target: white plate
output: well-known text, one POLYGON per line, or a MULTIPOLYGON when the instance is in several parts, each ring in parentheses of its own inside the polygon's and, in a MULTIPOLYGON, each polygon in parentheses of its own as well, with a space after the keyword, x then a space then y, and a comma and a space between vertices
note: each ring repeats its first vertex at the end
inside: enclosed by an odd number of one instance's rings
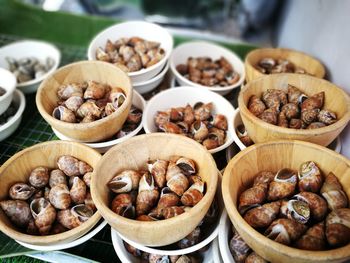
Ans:
POLYGON ((93 228, 90 232, 83 236, 71 242, 52 245, 50 246, 44 246, 34 245, 22 242, 15 240, 15 241, 21 245, 30 249, 42 251, 50 251, 67 249, 73 247, 77 246, 85 242, 94 236, 99 232, 107 225, 107 221, 103 220, 97 227, 93 228))
MULTIPOLYGON (((79 141, 77 142, 80 142, 94 149, 95 149, 101 153, 105 153, 108 150, 113 146, 122 142, 136 135, 142 128, 142 120, 139 125, 135 130, 123 137, 118 139, 114 139, 109 141, 93 143, 86 143, 79 141)), ((146 106, 146 102, 143 98, 138 92, 134 90, 133 95, 132 104, 142 110, 144 115, 144 110, 146 106)), ((77 141, 64 135, 52 127, 51 127, 56 136, 61 140, 75 141, 77 141)))

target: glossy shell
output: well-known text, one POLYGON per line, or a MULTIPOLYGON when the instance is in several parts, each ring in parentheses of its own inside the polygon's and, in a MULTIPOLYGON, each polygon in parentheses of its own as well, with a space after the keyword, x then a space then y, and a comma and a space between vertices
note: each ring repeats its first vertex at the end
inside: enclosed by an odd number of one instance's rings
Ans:
POLYGON ((30 173, 29 180, 30 184, 35 187, 39 188, 43 187, 47 185, 49 181, 49 175, 48 168, 44 167, 37 167, 30 173))

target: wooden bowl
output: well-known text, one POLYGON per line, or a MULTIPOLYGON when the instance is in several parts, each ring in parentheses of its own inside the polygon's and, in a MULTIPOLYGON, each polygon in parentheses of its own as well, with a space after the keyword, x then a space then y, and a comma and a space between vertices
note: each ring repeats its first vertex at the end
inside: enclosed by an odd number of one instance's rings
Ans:
POLYGON ((120 69, 110 64, 97 61, 83 61, 70 64, 59 69, 42 82, 37 92, 36 99, 36 104, 39 111, 42 116, 51 126, 64 135, 73 139, 84 142, 92 142, 101 141, 108 138, 117 133, 122 126, 126 119, 132 103, 132 87, 129 77, 120 69), (101 83, 108 84, 113 87, 120 87, 126 95, 126 99, 120 108, 119 108, 112 114, 104 118, 88 123, 71 123, 60 121, 52 116, 53 109, 57 106, 58 99, 57 92, 60 85, 75 82, 83 82, 89 80, 93 80, 101 83))
MULTIPOLYGON (((38 166, 45 166, 51 168, 57 168, 57 160, 60 155, 71 155, 89 164, 95 169, 97 164, 102 156, 98 152, 88 147, 78 143, 63 141, 51 141, 49 142, 41 143, 25 149, 15 154, 2 165, 0 169, 0 200, 4 200, 8 198, 8 190, 14 183, 21 182, 27 182, 31 171, 38 166)), ((5 234, 14 239, 28 244, 49 246, 55 244, 71 242, 85 234, 94 227, 101 217, 99 213, 97 212, 88 220, 78 227, 68 231, 59 234, 43 236, 38 236, 30 235, 20 232, 10 221, 1 208, 0 211, 0 230, 5 234)))
POLYGON ((350 98, 344 91, 335 85, 325 80, 306 75, 286 73, 287 74, 275 74, 266 76, 247 83, 241 91, 238 98, 238 103, 242 119, 248 133, 252 140, 256 143, 280 139, 287 139, 307 141, 326 146, 330 144, 340 133, 346 126, 350 119, 350 98), (268 89, 278 89, 287 90, 287 84, 290 84, 298 88, 307 95, 312 95, 322 91, 325 92, 324 108, 337 113, 338 121, 331 125, 316 129, 294 129, 281 127, 267 123, 255 116, 249 111, 247 107, 249 99, 252 95, 256 95, 261 98, 262 93, 268 89))
POLYGON ((246 55, 245 61, 246 81, 249 82, 255 79, 267 75, 260 72, 260 71, 255 68, 259 61, 264 58, 283 59, 287 59, 295 65, 302 68, 314 76, 318 78, 324 78, 326 72, 324 67, 321 62, 313 57, 302 52, 290 49, 280 48, 262 48, 253 50, 246 55))
POLYGON ((350 258, 350 244, 340 248, 324 251, 310 251, 293 248, 273 241, 264 236, 251 227, 242 217, 237 210, 237 201, 241 192, 249 187, 252 183, 255 175, 260 171, 267 170, 276 171, 282 168, 287 168, 298 169, 301 163, 307 161, 315 161, 323 172, 325 174, 332 172, 336 175, 349 198, 350 196, 350 161, 341 155, 324 147, 306 142, 298 141, 275 141, 267 143, 254 145, 247 148, 235 156, 229 163, 225 170, 222 185, 222 189, 225 206, 228 214, 235 228, 250 247, 260 255, 269 261, 274 262, 340 262, 350 258))
POLYGON ((96 173, 97 177, 92 178, 91 187, 91 192, 96 206, 99 212, 110 225, 121 234, 128 239, 146 246, 161 246, 173 243, 183 238, 191 232, 199 223, 203 218, 208 210, 214 198, 217 186, 218 177, 217 168, 214 160, 210 153, 201 145, 193 140, 183 136, 171 134, 154 133, 134 137, 124 142, 113 147, 103 156, 96 169, 96 173), (107 184, 114 175, 126 169, 137 169, 144 168, 147 161, 151 159, 167 159, 175 155, 184 156, 192 159, 197 163, 198 173, 206 183, 207 187, 207 191, 202 200, 189 211, 175 217, 169 219, 149 222, 145 222, 129 219, 118 215, 110 209, 111 195, 107 184))

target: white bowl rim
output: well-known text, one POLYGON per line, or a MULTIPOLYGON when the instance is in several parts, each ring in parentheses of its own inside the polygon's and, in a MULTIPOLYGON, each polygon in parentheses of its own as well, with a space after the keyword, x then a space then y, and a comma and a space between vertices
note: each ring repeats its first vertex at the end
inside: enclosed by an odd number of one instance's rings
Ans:
MULTIPOLYGON (((232 107, 232 116, 235 110, 232 104, 222 96, 214 92, 207 89, 199 89, 195 87, 187 86, 179 86, 179 87, 167 89, 162 91, 155 95, 148 101, 144 111, 143 114, 142 121, 144 130, 146 134, 149 133, 153 133, 153 132, 149 130, 149 128, 147 124, 147 118, 149 107, 149 105, 151 105, 153 101, 157 99, 165 93, 174 92, 191 92, 191 90, 194 92, 200 92, 210 94, 211 97, 215 97, 223 101, 219 104, 223 103, 228 104, 232 107)), ((233 126, 233 120, 228 118, 228 114, 227 111, 224 115, 226 116, 228 124, 228 129, 226 132, 226 140, 224 144, 220 146, 213 149, 207 150, 212 154, 218 152, 228 147, 234 140, 233 135, 230 133, 235 132, 235 130, 233 126)), ((215 104, 217 108, 221 106, 215 104)), ((198 101, 200 101, 200 97, 199 96, 198 101)), ((169 109, 171 106, 170 104, 169 109)))
POLYGON ((163 77, 164 77, 168 70, 170 64, 168 60, 165 65, 159 74, 158 74, 154 77, 146 81, 140 82, 132 83, 132 86, 138 88, 136 87, 147 85, 157 81, 158 80, 163 77))
MULTIPOLYGON (((220 45, 205 41, 190 41, 179 45, 174 49, 171 55, 170 60, 170 66, 172 73, 176 76, 174 77, 180 79, 188 85, 199 88, 205 88, 214 91, 226 91, 231 90, 238 87, 242 85, 245 79, 245 69, 244 64, 241 58, 236 54, 232 51, 220 45), (223 87, 217 86, 211 87, 202 85, 191 81, 184 77, 176 70, 176 66, 174 63, 173 57, 175 57, 176 53, 180 48, 193 45, 199 45, 197 44, 210 46, 212 48, 224 50, 231 53, 232 55, 238 59, 240 64, 241 64, 243 70, 241 75, 239 81, 232 85, 223 87)), ((210 54, 207 55, 210 56, 210 54)))
MULTIPOLYGON (((64 139, 62 140, 74 141, 85 144, 86 145, 92 148, 96 149, 113 146, 114 145, 120 143, 125 140, 138 134, 139 131, 143 128, 143 124, 142 119, 140 123, 137 127, 137 128, 130 133, 120 138, 107 141, 93 143, 89 143, 75 140, 71 138, 64 135, 51 126, 51 128, 57 137, 60 137, 64 139)), ((143 105, 143 115, 147 104, 144 98, 135 90, 133 90, 133 96, 137 96, 141 101, 143 105)))
MULTIPOLYGON (((13 115, 11 119, 3 125, 0 126, 0 132, 7 129, 8 128, 14 124, 22 115, 24 111, 26 103, 24 94, 23 93, 23 92, 17 89, 15 89, 14 92, 14 96, 18 96, 19 98, 19 105, 15 115, 13 115)), ((13 99, 12 100, 13 102, 13 99)))
POLYGON ((126 25, 133 26, 133 25, 142 23, 143 24, 151 25, 160 29, 168 36, 169 36, 170 44, 170 50, 169 50, 165 52, 165 56, 159 61, 155 64, 147 68, 142 68, 141 70, 133 72, 129 72, 127 73, 130 78, 136 76, 146 73, 153 70, 154 69, 159 66, 159 62, 160 63, 167 60, 172 52, 174 44, 174 41, 172 36, 165 28, 154 23, 149 22, 140 20, 133 20, 131 21, 123 22, 115 24, 106 28, 96 35, 91 41, 88 48, 87 52, 87 56, 89 60, 97 60, 90 54, 93 54, 92 46, 96 39, 97 39, 102 36, 101 35, 105 33, 105 32, 122 25, 126 25))
POLYGON ((42 44, 47 46, 53 50, 56 54, 58 58, 50 70, 38 78, 32 79, 32 80, 21 83, 17 83, 17 87, 24 87, 41 82, 43 80, 57 69, 60 63, 61 59, 61 53, 59 49, 53 44, 48 42, 39 40, 33 40, 35 39, 31 40, 21 40, 13 42, 7 45, 1 47, 0 49, 11 47, 11 46, 21 44, 19 45, 24 45, 28 43, 38 44, 42 44))
POLYGON ((1 96, 0 97, 0 103, 13 94, 16 89, 17 83, 16 77, 15 77, 13 73, 12 73, 8 70, 4 68, 0 68, 0 72, 1 74, 5 74, 9 76, 11 82, 9 86, 9 89, 2 87, 6 92, 1 96))
MULTIPOLYGON (((220 219, 219 228, 218 241, 219 245, 219 249, 222 259, 224 263, 232 262, 232 260, 234 260, 232 255, 230 253, 229 255, 231 256, 230 261, 226 261, 225 259, 227 259, 227 253, 222 253, 222 251, 229 252, 230 252, 229 245, 229 241, 227 237, 228 233, 226 231, 226 227, 225 227, 229 218, 225 208, 222 214, 220 219)), ((230 220, 229 222, 231 224, 232 224, 230 220)))

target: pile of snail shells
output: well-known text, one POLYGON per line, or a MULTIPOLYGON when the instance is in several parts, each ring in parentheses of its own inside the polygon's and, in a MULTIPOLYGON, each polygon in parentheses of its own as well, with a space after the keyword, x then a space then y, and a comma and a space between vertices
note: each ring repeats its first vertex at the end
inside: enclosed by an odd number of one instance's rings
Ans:
POLYGON ((121 88, 117 87, 114 87, 91 80, 80 83, 70 83, 61 85, 58 89, 57 94, 59 99, 57 107, 53 109, 52 116, 55 118, 62 121, 72 123, 87 123, 95 121, 110 115, 120 108, 126 98, 126 96, 121 88))
POLYGON ((325 177, 315 162, 308 161, 301 164, 298 171, 287 168, 280 169, 276 174, 269 171, 263 171, 257 174, 253 182, 253 186, 242 192, 239 198, 238 210, 249 225, 258 230, 266 236, 274 241, 301 249, 310 250, 323 250, 330 249, 346 245, 350 242, 350 210, 348 207, 348 198, 336 176, 331 172, 325 177))
POLYGON ((306 70, 293 64, 293 63, 286 59, 275 59, 267 57, 260 60, 255 67, 258 70, 262 73, 265 74, 286 73, 287 73, 307 74, 311 75, 312 74, 307 73, 306 70))
POLYGON ((140 124, 142 119, 143 113, 143 111, 135 106, 133 105, 132 105, 125 122, 122 127, 115 136, 118 139, 123 137, 134 131, 140 124))
POLYGON ((208 57, 200 57, 192 58, 194 57, 189 57, 186 64, 180 64, 176 66, 176 70, 183 76, 191 81, 208 87, 219 86, 224 87, 233 85, 239 81, 240 76, 234 69, 232 65, 228 62, 226 58, 222 57, 214 61, 208 57))
POLYGON ((228 124, 226 116, 222 114, 213 114, 213 110, 214 106, 213 103, 208 103, 196 102, 193 107, 188 104, 184 107, 171 108, 166 111, 158 111, 153 119, 158 131, 169 133, 182 134, 195 140, 205 146, 208 150, 216 148, 224 144, 226 140, 226 133, 228 128, 228 124))
POLYGON ((289 84, 287 92, 277 89, 269 89, 263 93, 261 99, 255 95, 251 96, 248 103, 248 108, 250 112, 262 120, 270 124, 277 125, 284 128, 301 129, 312 129, 321 128, 332 124, 337 121, 336 113, 326 109, 322 109, 324 105, 325 94, 324 92, 320 92, 311 96, 307 96, 297 88, 289 84))
POLYGON ((107 42, 104 49, 100 47, 96 50, 96 59, 102 61, 111 63, 117 66, 125 72, 133 72, 138 71, 144 68, 148 68, 154 65, 160 61, 165 55, 164 49, 160 47, 160 43, 153 41, 149 41, 139 37, 136 36, 128 38, 121 38, 113 42, 109 39, 107 42))
POLYGON ((127 251, 132 255, 140 259, 140 263, 199 263, 203 261, 202 258, 198 251, 190 254, 182 255, 173 255, 173 256, 154 254, 145 252, 138 249, 132 246, 124 241, 124 246, 127 251))
POLYGON ((229 247, 231 254, 234 258, 234 262, 239 263, 265 263, 269 262, 267 261, 260 256, 249 247, 239 234, 234 228, 232 225, 232 235, 233 235, 229 242, 229 247))
POLYGON ((61 233, 79 226, 92 217, 96 209, 90 194, 90 182, 93 169, 89 164, 69 155, 62 155, 57 160, 58 169, 54 169, 50 171, 49 167, 40 166, 31 171, 28 183, 20 182, 13 184, 9 190, 9 200, 0 201, 0 206, 12 223, 26 233, 32 235, 48 235, 61 233))
POLYGON ((148 170, 125 170, 117 174, 109 181, 107 185, 111 191, 117 194, 113 199, 110 206, 112 211, 121 216, 142 221, 155 221, 163 219, 167 219, 181 214, 197 204, 203 197, 205 193, 205 185, 200 176, 196 175, 197 171, 195 162, 190 158, 174 156, 169 161, 160 159, 148 161, 146 165, 148 170))

